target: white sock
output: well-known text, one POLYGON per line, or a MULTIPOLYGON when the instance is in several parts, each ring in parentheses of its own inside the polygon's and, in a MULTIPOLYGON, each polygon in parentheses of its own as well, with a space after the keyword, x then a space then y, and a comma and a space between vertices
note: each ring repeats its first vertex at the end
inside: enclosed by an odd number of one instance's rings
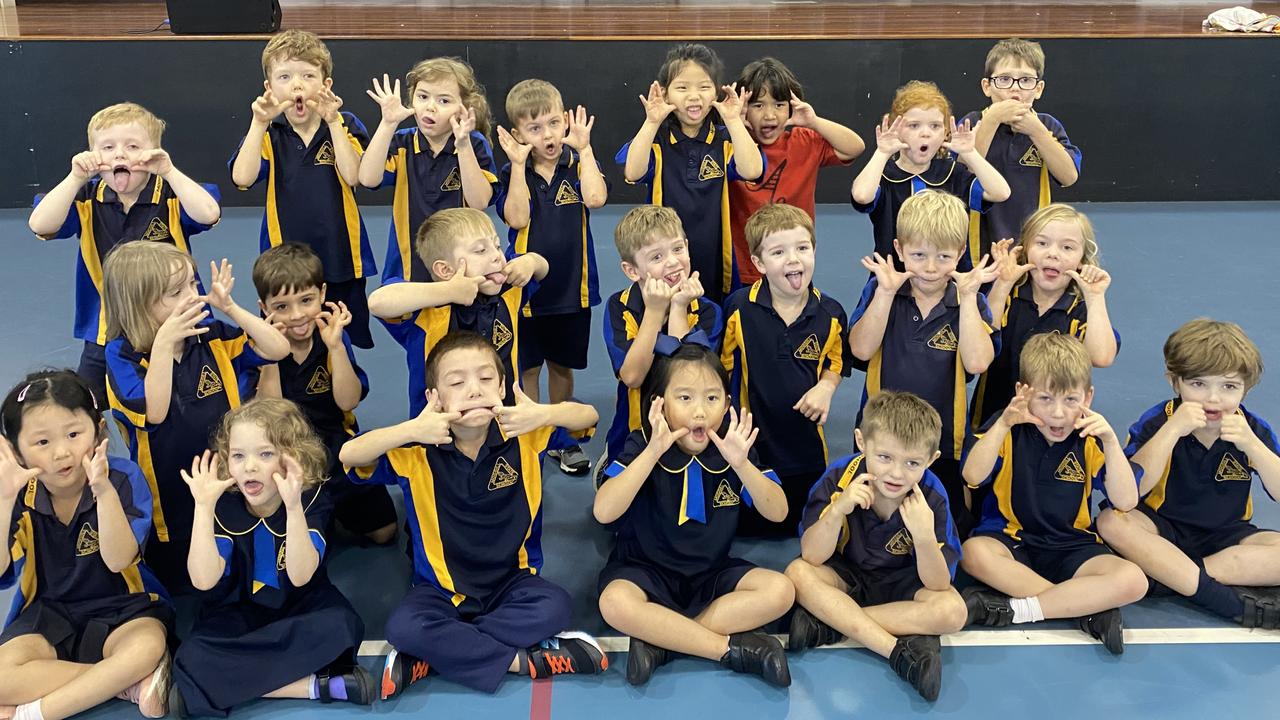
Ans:
POLYGON ((45 720, 42 714, 41 705, 42 700, 37 700, 29 703, 17 706, 12 720, 45 720))
POLYGON ((1043 621, 1045 618, 1039 602, 1038 597, 1030 597, 1026 598, 1011 598, 1010 603, 1014 616, 1012 622, 1015 624, 1043 621))

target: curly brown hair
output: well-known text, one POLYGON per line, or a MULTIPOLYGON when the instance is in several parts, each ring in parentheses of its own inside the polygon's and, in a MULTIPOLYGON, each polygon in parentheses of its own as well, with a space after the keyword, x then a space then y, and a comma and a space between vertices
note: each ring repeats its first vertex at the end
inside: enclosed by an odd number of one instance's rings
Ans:
POLYGON ((229 476, 228 452, 230 432, 235 423, 246 422, 255 424, 262 428, 271 444, 281 453, 290 455, 300 464, 304 475, 304 487, 308 488, 319 484, 327 478, 329 466, 328 452, 311 425, 297 405, 292 401, 273 398, 256 398, 235 409, 228 411, 222 418, 214 436, 214 448, 219 458, 219 478, 226 480, 229 476))

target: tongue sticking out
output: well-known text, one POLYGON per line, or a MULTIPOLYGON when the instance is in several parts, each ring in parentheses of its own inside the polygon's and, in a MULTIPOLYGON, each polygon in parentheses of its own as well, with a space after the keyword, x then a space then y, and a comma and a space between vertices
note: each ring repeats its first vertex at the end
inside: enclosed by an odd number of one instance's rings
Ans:
POLYGON ((803 277, 803 273, 788 273, 786 276, 787 281, 793 290, 798 290, 802 289, 803 277))
POLYGON ((113 171, 111 182, 111 187, 117 192, 123 192, 127 190, 131 177, 131 173, 126 167, 118 166, 113 171))

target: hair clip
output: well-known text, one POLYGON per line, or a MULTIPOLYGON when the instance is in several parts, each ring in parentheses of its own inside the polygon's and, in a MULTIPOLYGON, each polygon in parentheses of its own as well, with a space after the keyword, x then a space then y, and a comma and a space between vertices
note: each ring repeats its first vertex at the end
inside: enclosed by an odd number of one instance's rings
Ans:
POLYGON ((21 403, 23 402, 25 398, 33 383, 29 383, 17 394, 16 402, 21 403))

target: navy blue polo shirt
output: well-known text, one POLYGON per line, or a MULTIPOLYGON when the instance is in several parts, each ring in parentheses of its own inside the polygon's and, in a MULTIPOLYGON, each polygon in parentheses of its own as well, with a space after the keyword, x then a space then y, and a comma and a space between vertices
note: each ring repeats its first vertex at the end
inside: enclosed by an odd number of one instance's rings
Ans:
MULTIPOLYGON (((1055 333, 1070 335, 1083 341, 1087 331, 1087 308, 1085 302, 1072 285, 1042 316, 1034 299, 1031 282, 1024 280, 1013 289, 1007 298, 1003 313, 1001 333, 1001 348, 986 371, 981 375, 973 398, 971 420, 975 428, 985 426, 991 418, 1001 413, 1013 397, 1020 374, 1020 355, 1026 343, 1034 334, 1055 333)), ((1113 328, 1118 350, 1121 341, 1120 334, 1113 328)))
POLYGON ((763 279, 735 292, 726 301, 724 311, 726 317, 722 361, 732 376, 732 395, 743 412, 750 412, 761 431, 756 446, 764 462, 782 476, 821 472, 827 463, 827 450, 823 428, 792 408, 817 382, 825 370, 849 377, 851 353, 848 347, 846 313, 838 302, 810 286, 807 302, 799 317, 788 327, 774 309, 768 280, 763 279))
MULTIPOLYGON (((535 171, 531 162, 526 167, 525 178, 530 195, 529 225, 521 229, 509 228, 507 257, 511 259, 533 251, 546 258, 549 266, 548 275, 540 282, 541 290, 524 309, 525 317, 572 313, 600 304, 599 281, 593 238, 590 227, 590 211, 582 200, 580 158, 572 148, 564 145, 550 183, 535 171)), ((501 169, 496 210, 505 223, 505 203, 510 183, 511 167, 509 162, 501 169)))
POLYGON ((409 417, 415 417, 426 407, 426 361, 432 349, 448 333, 457 329, 475 332, 490 340, 504 363, 508 399, 512 398, 512 385, 518 378, 519 321, 522 309, 539 287, 538 281, 532 281, 523 288, 506 285, 498 295, 490 296, 479 293, 471 306, 454 304, 425 308, 396 320, 381 319, 384 326, 396 341, 405 349, 409 383, 409 417))
MULTIPOLYGON (((341 112, 346 137, 334 138, 327 124, 321 123, 310 142, 306 143, 283 116, 272 121, 262 139, 259 174, 251 185, 238 189, 244 190, 263 181, 267 181, 266 204, 260 235, 260 253, 286 242, 307 245, 322 260, 326 282, 342 282, 375 275, 377 271, 368 236, 351 187, 341 178, 336 165, 335 142, 349 142, 359 157, 370 138, 363 124, 351 113, 341 112)), ((234 154, 227 166, 234 166, 234 154)))
POLYGON ((49 491, 36 478, 29 481, 26 490, 18 495, 12 511, 9 544, 12 562, 0 578, 0 589, 18 585, 5 625, 11 622, 36 599, 67 603, 97 600, 146 592, 156 601, 164 591, 139 559, 151 528, 152 495, 137 465, 124 458, 108 457, 108 479, 118 495, 130 528, 139 546, 139 558, 118 573, 110 571, 100 555, 98 511, 96 500, 87 484, 83 488, 79 502, 69 523, 64 525, 56 516, 49 491))
MULTIPOLYGON (((454 136, 450 135, 438 154, 433 154, 425 137, 415 128, 406 128, 396 132, 391 141, 380 187, 393 185, 394 189, 388 247, 382 274, 383 284, 396 280, 431 282, 431 275, 414 249, 414 239, 419 226, 438 210, 465 206, 454 136)), ((500 191, 490 143, 481 132, 472 131, 470 141, 480 168, 493 187, 492 203, 500 191)))
MULTIPOLYGON (((988 161, 1007 180, 1012 193, 1008 200, 996 204, 982 216, 980 224, 980 245, 975 258, 989 252, 992 242, 1007 238, 1019 238, 1023 221, 1035 211, 1050 204, 1052 187, 1061 185, 1048 170, 1038 149, 1028 135, 1015 132, 1008 124, 1000 123, 985 156, 988 161)), ((1056 118, 1044 113, 1036 113, 1040 120, 1073 159, 1077 172, 1081 170, 1082 152, 1069 139, 1063 126, 1056 118)), ((964 118, 976 126, 988 109, 968 113, 964 118)))
MULTIPOLYGON (((882 520, 873 509, 856 508, 844 518, 835 553, 852 566, 864 572, 885 573, 916 566, 915 543, 896 509, 888 519, 882 520)), ((834 504, 856 477, 867 471, 862 468, 864 457, 860 452, 835 460, 811 489, 802 517, 800 531, 801 536, 828 512, 834 504)), ((948 496, 939 479, 927 468, 918 484, 934 516, 935 538, 944 556, 952 579, 961 556, 961 545, 949 508, 948 496)))
MULTIPOLYGON (((884 390, 907 391, 918 395, 938 411, 942 420, 941 459, 961 459, 968 424, 966 386, 971 377, 965 371, 959 355, 960 310, 954 281, 949 281, 944 298, 923 318, 914 299, 910 282, 904 283, 894 297, 881 345, 867 365, 865 385, 856 423, 861 424, 862 410, 869 398, 884 390)), ((978 294, 978 309, 998 356, 1001 346, 1001 331, 992 327, 992 317, 984 295, 978 294)), ((861 318, 874 296, 878 283, 874 275, 864 289, 858 305, 850 319, 851 328, 861 318)))
POLYGON ((145 379, 151 353, 136 350, 124 335, 113 339, 106 347, 108 401, 130 451, 132 460, 138 464, 152 492, 152 521, 156 539, 163 543, 175 541, 184 546, 190 536, 194 505, 190 492, 179 472, 190 469, 193 458, 210 448, 210 436, 225 413, 251 398, 258 379, 258 368, 266 362, 253 349, 244 330, 215 319, 202 323, 210 331, 187 339, 181 360, 174 364, 170 407, 165 421, 157 425, 146 420, 145 379))
MULTIPOLYGON (((1091 499, 1095 489, 1105 494, 1105 455, 1096 437, 1083 437, 1075 430, 1062 442, 1050 443, 1039 429, 1029 424, 1017 424, 1005 437, 992 470, 982 484, 992 483, 993 492, 987 496, 976 533, 1004 534, 1015 541, 1038 549, 1056 549, 1102 543, 1101 538, 1092 530, 1091 499)), ((1142 467, 1130 462, 1135 477, 1140 483, 1142 467)))
POLYGON ((896 268, 901 272, 905 267, 894 249, 893 243, 897 235, 897 217, 902 204, 911 196, 928 188, 952 194, 964 201, 970 217, 969 246, 960 258, 959 268, 966 271, 981 254, 974 255, 977 249, 980 218, 993 204, 983 199, 984 188, 974 174, 952 155, 932 159, 928 168, 921 174, 912 174, 899 167, 893 159, 886 164, 875 197, 870 204, 851 202, 856 211, 869 215, 873 226, 874 250, 884 257, 893 257, 896 268))
MULTIPOLYGON (((1147 506, 1169 520, 1207 530, 1215 530, 1240 521, 1248 521, 1252 518, 1253 506, 1250 492, 1253 476, 1257 474, 1247 454, 1231 443, 1218 439, 1208 448, 1190 434, 1179 439, 1175 445, 1164 473, 1143 500, 1147 506)), ((1130 458, 1166 423, 1181 403, 1178 398, 1153 406, 1130 427, 1125 452, 1130 458)), ((1241 405, 1238 410, 1245 418, 1253 431, 1272 453, 1280 452, 1280 442, 1271 426, 1241 405)))
MULTIPOLYGON (((311 348, 307 356, 299 363, 291 354, 277 363, 283 399, 294 401, 301 409, 329 451, 331 463, 338 464, 337 457, 342 444, 359 433, 354 412, 342 410, 334 400, 331 363, 329 351, 316 332, 311 339, 311 348)), ((361 387, 361 400, 367 397, 369 390, 368 377, 357 363, 348 335, 344 332, 342 337, 344 350, 354 370, 361 387)))
MULTIPOLYGON (((646 175, 634 183, 648 185, 647 203, 672 208, 680 218, 688 241, 692 270, 699 272, 707 297, 719 303, 731 290, 736 266, 729 220, 729 185, 732 180, 756 180, 738 175, 732 141, 726 128, 705 123, 699 133, 693 137, 686 136, 674 118, 669 118, 659 130, 651 147, 646 175)), ((630 141, 617 152, 615 163, 625 165, 630 141)), ((761 164, 766 162, 761 152, 761 164)))
MULTIPOLYGON (((217 550, 225 565, 222 579, 212 593, 220 596, 219 604, 252 604, 278 610, 288 604, 291 596, 306 589, 295 587, 289 578, 286 567, 287 510, 282 503, 272 515, 262 518, 251 512, 244 497, 237 491, 230 491, 219 498, 215 507, 214 537, 217 550)), ((327 546, 324 534, 331 517, 332 505, 322 484, 303 491, 302 502, 310 539, 322 561, 307 586, 327 581, 323 563, 327 546)))
POLYGON ((541 574, 542 497, 541 456, 548 447, 562 447, 566 433, 547 427, 510 439, 491 421, 485 441, 474 462, 451 443, 437 446, 416 444, 390 450, 374 464, 349 469, 348 476, 353 482, 399 484, 403 492, 413 551, 414 585, 430 584, 462 610, 480 611, 489 597, 517 574, 541 574))
MULTIPOLYGON (((116 192, 98 177, 91 178, 78 192, 61 227, 51 235, 37 236, 44 240, 58 239, 79 236, 79 252, 77 256, 74 335, 77 339, 102 345, 107 343, 105 311, 102 301, 103 263, 108 252, 121 243, 138 240, 167 242, 190 254, 189 237, 213 227, 195 221, 188 216, 168 183, 157 174, 146 184, 127 214, 116 192)), ((221 194, 215 185, 200 184, 217 202, 221 194)), ((34 205, 38 206, 43 199, 42 195, 36 197, 34 205)))
MULTIPOLYGON (((737 530, 739 509, 743 503, 753 507, 753 501, 741 480, 712 444, 693 457, 674 444, 663 455, 622 516, 612 524, 617 533, 616 544, 608 562, 637 563, 658 567, 686 577, 702 574, 725 564, 737 530), (694 519, 692 508, 701 508, 704 520, 694 519)), ((648 440, 641 429, 628 435, 621 453, 605 470, 607 480, 616 477, 648 446, 648 440)), ((749 453, 749 461, 775 483, 780 482, 772 470, 761 467, 753 448, 749 453)))
MULTIPOLYGON (((608 300, 604 322, 604 340, 616 378, 638 333, 645 310, 643 297, 638 282, 613 295, 608 300)), ((606 459, 614 459, 622 449, 629 433, 641 428, 641 403, 640 388, 629 388, 619 380, 614 417, 606 437, 607 449, 606 459)), ((713 351, 718 349, 722 330, 721 311, 717 305, 703 296, 691 302, 688 309, 687 320, 691 332, 701 330, 707 336, 713 351)))

